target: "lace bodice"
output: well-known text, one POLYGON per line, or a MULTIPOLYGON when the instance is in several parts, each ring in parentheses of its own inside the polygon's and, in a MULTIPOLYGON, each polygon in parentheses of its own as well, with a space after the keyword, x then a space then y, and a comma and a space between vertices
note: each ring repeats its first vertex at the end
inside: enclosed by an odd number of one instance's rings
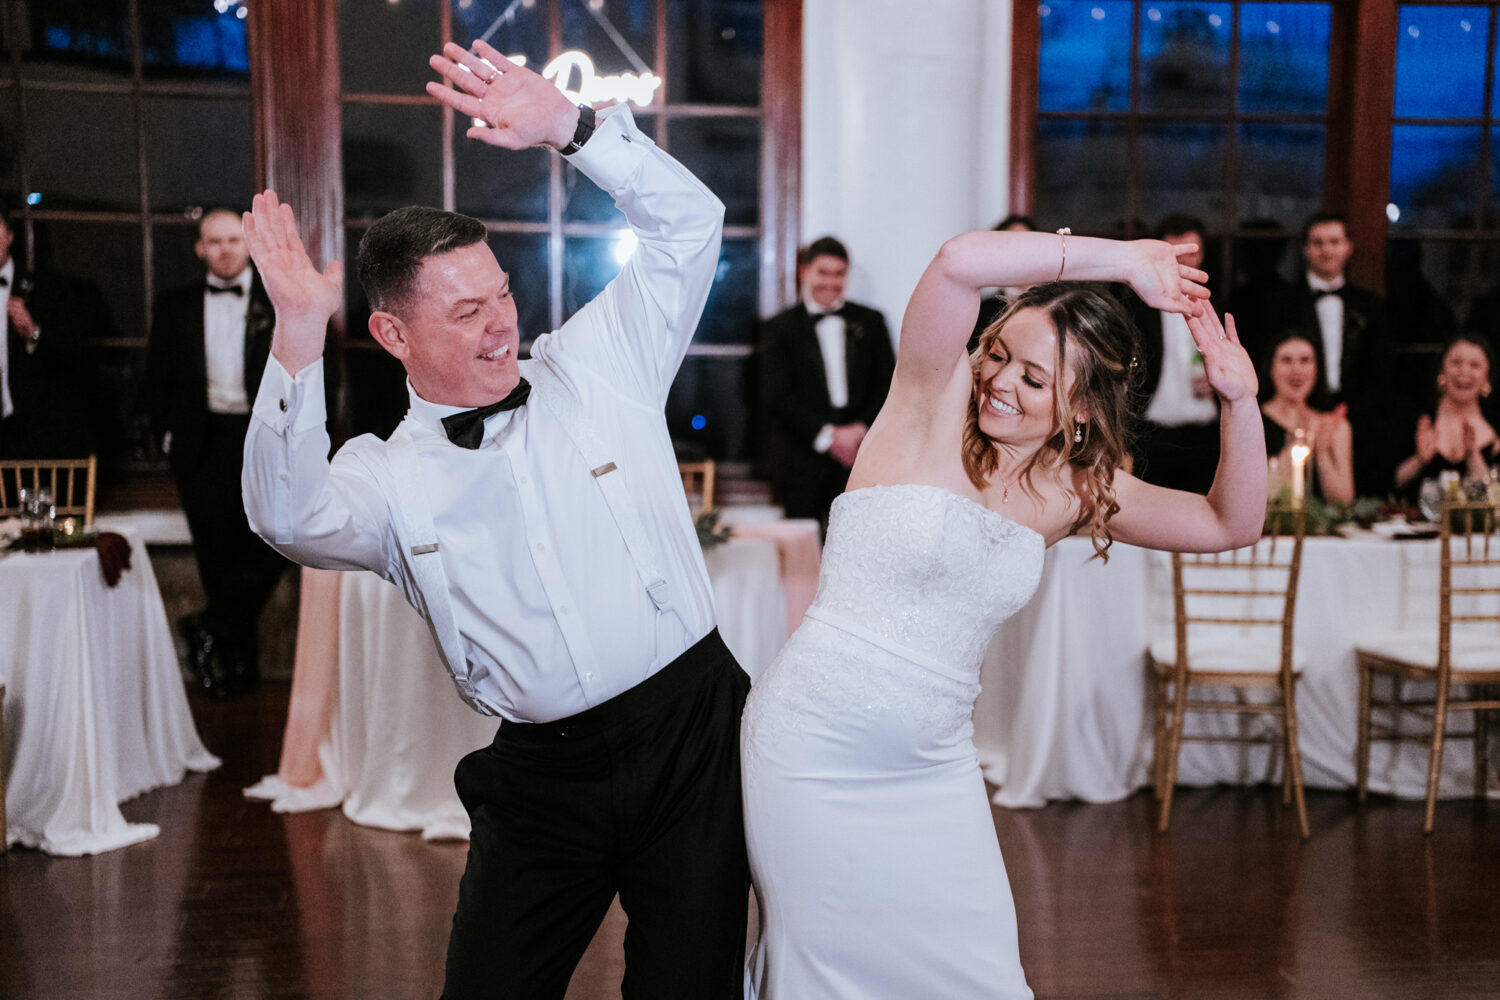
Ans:
POLYGON ((846 493, 834 500, 816 596, 810 613, 862 628, 873 642, 895 647, 929 663, 946 665, 954 679, 974 679, 987 646, 1000 623, 1026 603, 1038 585, 1046 547, 1041 535, 973 501, 940 487, 909 484, 869 487, 846 493))

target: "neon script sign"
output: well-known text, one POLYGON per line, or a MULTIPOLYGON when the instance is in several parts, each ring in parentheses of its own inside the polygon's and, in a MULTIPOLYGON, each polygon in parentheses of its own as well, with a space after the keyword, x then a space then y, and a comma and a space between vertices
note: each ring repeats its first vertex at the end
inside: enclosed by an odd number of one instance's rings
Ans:
MULTIPOLYGON (((664 80, 651 72, 614 74, 598 74, 590 57, 581 51, 569 50, 552 59, 540 72, 543 77, 551 81, 574 103, 593 104, 618 101, 628 101, 640 107, 649 106, 664 80)), ((526 65, 527 59, 522 55, 506 57, 520 67, 526 65)))

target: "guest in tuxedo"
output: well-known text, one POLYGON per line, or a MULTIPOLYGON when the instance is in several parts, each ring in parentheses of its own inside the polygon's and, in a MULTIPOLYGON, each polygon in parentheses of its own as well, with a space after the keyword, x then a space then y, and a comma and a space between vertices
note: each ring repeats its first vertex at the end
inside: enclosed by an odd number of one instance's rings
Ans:
MULTIPOLYGON (((979 313, 967 349, 971 355, 978 345, 980 336, 986 328, 998 318, 1008 303, 1026 290, 1023 286, 1011 286, 993 290, 981 299, 979 313)), ((1018 214, 1010 214, 992 227, 992 231, 1001 232, 1027 232, 1036 230, 1036 225, 1030 217, 1018 214)))
POLYGON ((562 998, 578 961, 617 894, 629 919, 624 976, 627 996, 738 1000, 742 995, 748 884, 739 783, 738 724, 749 682, 718 635, 706 568, 663 417, 666 398, 716 275, 724 210, 721 201, 635 127, 628 107, 577 108, 551 83, 478 41, 471 52, 451 43, 431 63, 456 88, 429 82, 427 93, 473 121, 467 136, 505 149, 552 148, 612 196, 640 241, 619 275, 556 331, 539 336, 522 362, 513 289, 477 219, 413 205, 378 219, 359 243, 358 274, 371 306, 370 335, 406 368, 410 411, 388 440, 360 435, 328 459, 322 356, 327 321, 343 302, 340 264, 318 271, 303 248, 292 213, 271 191, 257 196, 245 230, 278 316, 271 357, 254 406, 242 482, 246 506, 256 530, 295 560, 318 568, 369 569, 398 585, 426 620, 462 699, 481 714, 502 717, 493 743, 459 761, 454 782, 471 818, 471 840, 448 949, 444 997, 562 998))
POLYGON ((269 355, 274 314, 263 285, 251 264, 240 217, 220 208, 202 215, 195 250, 207 273, 193 282, 163 292, 155 303, 148 353, 147 385, 153 432, 162 439, 192 536, 196 560, 207 600, 206 610, 179 623, 189 646, 190 665, 200 687, 213 698, 226 698, 257 686, 259 675, 257 632, 260 613, 289 563, 251 532, 239 494, 243 446, 250 421, 250 404, 269 355))
MULTIPOLYGON (((1146 401, 1142 425, 1134 451, 1136 476, 1151 484, 1205 494, 1212 484, 1219 457, 1219 419, 1217 398, 1204 372, 1203 362, 1183 314, 1148 308, 1132 292, 1126 299, 1142 337, 1142 366, 1140 389, 1146 401)), ((1175 246, 1189 244, 1197 248, 1177 258, 1184 266, 1201 269, 1204 261, 1202 222, 1193 216, 1174 212, 1163 219, 1157 228, 1156 237, 1175 246)))
POLYGON ((77 458, 99 453, 100 443, 115 436, 103 433, 108 418, 96 366, 87 348, 88 339, 117 336, 111 314, 97 285, 87 281, 46 272, 27 274, 12 251, 16 235, 9 217, 0 212, 0 349, 0 458, 77 458))
POLYGON ((1382 496, 1389 492, 1394 468, 1403 450, 1392 428, 1392 357, 1390 337, 1381 297, 1348 281, 1346 269, 1355 248, 1342 215, 1325 211, 1310 218, 1303 228, 1304 277, 1294 286, 1283 305, 1276 333, 1292 329, 1302 334, 1319 353, 1320 366, 1326 374, 1333 403, 1346 402, 1353 435, 1356 488, 1359 494, 1382 496))
POLYGON ((885 401, 894 369, 894 353, 885 320, 877 310, 844 300, 850 258, 844 244, 832 237, 822 237, 799 252, 798 277, 801 301, 765 322, 760 341, 760 381, 765 435, 766 472, 788 517, 826 519, 833 499, 842 492, 866 431, 885 401))

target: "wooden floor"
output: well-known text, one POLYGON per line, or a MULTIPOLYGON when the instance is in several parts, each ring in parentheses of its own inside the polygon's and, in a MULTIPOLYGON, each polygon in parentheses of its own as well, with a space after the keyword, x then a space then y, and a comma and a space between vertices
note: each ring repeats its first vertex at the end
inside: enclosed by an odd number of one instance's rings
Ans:
MULTIPOLYGON (((1379 799, 1357 812, 1348 794, 1310 793, 1313 839, 1300 842, 1291 815, 1266 791, 1223 788, 1180 793, 1169 836, 1155 835, 1148 795, 1109 805, 1060 804, 1032 811, 996 811, 996 825, 1017 897, 1023 962, 1038 998, 1500 998, 1500 804, 1442 803, 1434 836, 1422 836, 1420 805, 1379 799)), ((335 811, 283 817, 241 798, 240 789, 275 768, 287 688, 277 683, 252 698, 221 705, 193 702, 204 739, 226 766, 126 804, 127 818, 161 824, 159 839, 89 859, 52 858, 26 849, 0 856, 0 996, 8 1000, 172 998, 431 998, 439 993, 443 950, 466 846, 354 826, 335 811)), ((568 993, 570 1000, 618 996, 623 919, 616 909, 602 929, 568 993)))

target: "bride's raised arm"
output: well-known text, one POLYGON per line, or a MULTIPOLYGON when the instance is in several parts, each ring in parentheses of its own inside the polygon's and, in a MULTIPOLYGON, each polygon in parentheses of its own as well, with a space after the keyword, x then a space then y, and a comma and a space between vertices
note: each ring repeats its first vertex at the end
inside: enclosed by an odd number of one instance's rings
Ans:
POLYGON ((1195 248, 1189 245, 1177 247, 1155 240, 1121 241, 1053 233, 984 231, 964 234, 946 241, 923 274, 909 302, 903 320, 893 389, 926 394, 947 385, 962 358, 978 312, 981 289, 994 286, 1030 285, 1055 280, 1128 282, 1149 306, 1192 315, 1199 310, 1198 300, 1207 298, 1206 273, 1178 263, 1178 256, 1195 248))

